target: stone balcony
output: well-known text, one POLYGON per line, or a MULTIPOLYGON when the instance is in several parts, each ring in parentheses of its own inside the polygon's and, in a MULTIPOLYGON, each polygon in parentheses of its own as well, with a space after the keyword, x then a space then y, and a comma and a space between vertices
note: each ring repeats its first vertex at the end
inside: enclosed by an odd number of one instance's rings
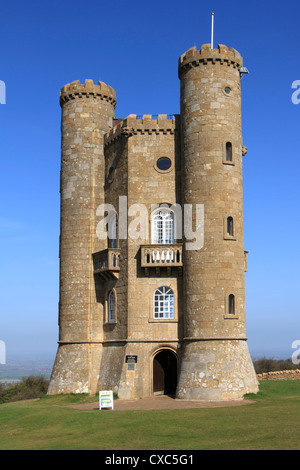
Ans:
POLYGON ((109 248, 93 254, 94 274, 99 275, 102 279, 106 280, 111 279, 119 279, 120 263, 120 250, 115 248, 109 248))
POLYGON ((168 276, 169 274, 170 276, 172 268, 176 268, 180 276, 182 274, 183 260, 182 247, 182 243, 177 243, 173 244, 164 244, 142 245, 141 248, 141 267, 144 268, 146 275, 149 275, 150 270, 154 268, 156 273, 156 275, 160 275, 161 269, 167 269, 168 276))

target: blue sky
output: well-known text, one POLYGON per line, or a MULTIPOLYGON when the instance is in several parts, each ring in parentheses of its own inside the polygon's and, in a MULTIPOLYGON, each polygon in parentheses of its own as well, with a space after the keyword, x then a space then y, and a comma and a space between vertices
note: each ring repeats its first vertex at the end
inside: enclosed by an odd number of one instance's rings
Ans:
POLYGON ((299 45, 300 41, 300 1, 200 1, 188 0, 184 2, 166 0, 114 2, 65 0, 29 1, 1 2, 0 55, 0 79, 6 83, 6 105, 0 105, 1 204, 0 211, 0 296, 0 337, 7 345, 7 357, 55 355, 57 345, 59 204, 60 136, 59 90, 69 81, 90 79, 104 81, 116 90, 118 102, 115 117, 124 117, 130 114, 179 114, 179 84, 177 69, 178 57, 192 46, 210 42, 211 11, 215 11, 215 28, 214 43, 236 48, 242 55, 250 74, 242 79, 243 137, 248 153, 244 160, 245 249, 249 250, 246 286, 247 330, 252 356, 289 357, 293 354, 292 341, 300 339, 299 276, 299 179, 300 169, 299 140, 300 106, 292 103, 292 82, 300 79, 299 45))

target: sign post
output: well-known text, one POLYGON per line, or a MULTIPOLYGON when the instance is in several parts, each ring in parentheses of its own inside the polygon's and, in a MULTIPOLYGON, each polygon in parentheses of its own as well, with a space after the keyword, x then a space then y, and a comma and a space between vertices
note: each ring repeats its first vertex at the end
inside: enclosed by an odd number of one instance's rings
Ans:
POLYGON ((113 391, 100 391, 99 394, 99 407, 100 411, 102 408, 112 408, 112 410, 114 409, 113 402, 113 391))

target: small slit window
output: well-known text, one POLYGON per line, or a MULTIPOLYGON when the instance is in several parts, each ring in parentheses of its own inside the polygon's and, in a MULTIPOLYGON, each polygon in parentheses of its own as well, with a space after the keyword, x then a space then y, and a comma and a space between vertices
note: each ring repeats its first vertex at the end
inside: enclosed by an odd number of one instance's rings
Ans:
POLYGON ((234 226, 233 217, 229 216, 227 219, 227 235, 231 237, 235 236, 234 235, 234 226))
POLYGON ((115 173, 115 169, 112 165, 112 167, 110 167, 108 174, 108 182, 111 183, 112 183, 112 182, 114 178, 115 173))
POLYGON ((113 214, 113 215, 110 219, 108 225, 108 247, 111 248, 118 248, 119 241, 118 238, 118 219, 117 214, 113 214))
POLYGON ((116 312, 115 310, 116 306, 115 295, 114 291, 111 291, 109 294, 107 303, 108 313, 108 322, 110 323, 114 323, 116 320, 116 312))
POLYGON ((226 162, 232 162, 232 143, 230 142, 226 142, 226 162))
POLYGON ((234 315, 235 313, 235 296, 232 294, 231 293, 228 297, 228 314, 230 315, 234 315))

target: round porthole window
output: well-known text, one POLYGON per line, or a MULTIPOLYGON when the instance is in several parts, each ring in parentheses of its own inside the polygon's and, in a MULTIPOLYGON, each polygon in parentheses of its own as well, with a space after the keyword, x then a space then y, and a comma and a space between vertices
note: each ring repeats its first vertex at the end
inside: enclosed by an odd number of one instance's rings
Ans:
POLYGON ((224 89, 224 90, 227 96, 228 95, 229 96, 230 95, 232 90, 231 89, 229 86, 226 86, 224 89))
POLYGON ((157 160, 156 165, 158 169, 158 170, 162 171, 166 171, 170 169, 172 165, 172 160, 167 157, 162 157, 157 160))

